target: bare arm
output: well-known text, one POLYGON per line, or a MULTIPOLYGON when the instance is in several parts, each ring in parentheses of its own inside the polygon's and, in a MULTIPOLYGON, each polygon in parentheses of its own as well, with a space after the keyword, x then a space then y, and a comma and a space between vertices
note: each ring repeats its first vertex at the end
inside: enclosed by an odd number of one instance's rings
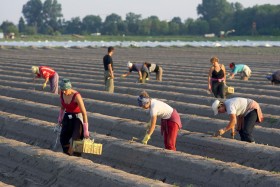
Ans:
POLYGON ((139 79, 142 79, 142 75, 141 71, 138 71, 139 79))
POLYGON ((224 83, 226 83, 226 70, 224 65, 222 65, 222 69, 224 73, 224 83))
POLYGON ((49 80, 49 77, 46 78, 44 83, 47 84, 49 80))
POLYGON ((77 94, 75 100, 75 101, 78 105, 81 110, 81 112, 83 116, 83 121, 84 123, 88 123, 87 113, 85 108, 83 100, 80 94, 77 94))
POLYGON ((151 136, 153 133, 155 129, 157 118, 157 116, 152 116, 150 122, 151 124, 149 130, 148 129, 147 134, 149 134, 151 136))
POLYGON ((126 77, 130 75, 130 72, 126 72, 128 73, 122 74, 122 77, 126 77))
POLYGON ((225 133, 230 130, 232 130, 232 133, 236 132, 235 131, 235 124, 237 123, 237 119, 235 114, 230 114, 230 120, 228 124, 225 128, 221 129, 218 131, 218 135, 221 135, 225 133))
POLYGON ((211 67, 208 74, 208 90, 211 91, 211 78, 213 70, 213 67, 211 67))

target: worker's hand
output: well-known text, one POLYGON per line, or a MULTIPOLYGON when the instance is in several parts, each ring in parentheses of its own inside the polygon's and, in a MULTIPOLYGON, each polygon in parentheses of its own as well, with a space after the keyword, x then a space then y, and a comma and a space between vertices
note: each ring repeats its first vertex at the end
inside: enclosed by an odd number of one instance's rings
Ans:
POLYGON ((47 84, 45 82, 42 86, 43 91, 44 90, 47 84))
POLYGON ((224 129, 221 129, 217 131, 214 136, 216 137, 219 136, 223 135, 225 133, 224 129))
POLYGON ((208 86, 208 90, 211 94, 212 92, 212 88, 210 84, 208 86))
POLYGON ((113 79, 115 78, 114 75, 111 75, 110 78, 113 79))
POLYGON ((121 78, 125 78, 126 76, 126 74, 123 74, 122 73, 121 78))
POLYGON ((83 129, 84 131, 83 132, 84 138, 89 138, 88 124, 89 123, 83 123, 83 129))
POLYGON ((146 145, 150 138, 150 135, 148 134, 146 134, 142 141, 142 143, 146 145))

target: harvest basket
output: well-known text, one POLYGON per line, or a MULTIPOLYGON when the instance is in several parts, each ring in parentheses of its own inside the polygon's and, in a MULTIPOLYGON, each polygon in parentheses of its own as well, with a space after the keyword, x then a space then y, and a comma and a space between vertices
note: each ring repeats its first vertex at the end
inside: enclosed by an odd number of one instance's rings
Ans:
POLYGON ((85 153, 100 155, 102 154, 102 144, 94 143, 94 140, 87 139, 83 139, 85 140, 73 141, 73 150, 74 152, 85 153))
POLYGON ((234 87, 229 86, 225 85, 225 95, 229 95, 234 93, 234 87))

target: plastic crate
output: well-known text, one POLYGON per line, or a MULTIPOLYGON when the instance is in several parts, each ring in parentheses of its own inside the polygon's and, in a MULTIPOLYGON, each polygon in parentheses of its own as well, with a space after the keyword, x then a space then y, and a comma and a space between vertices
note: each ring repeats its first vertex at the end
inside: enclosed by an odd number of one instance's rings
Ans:
POLYGON ((100 155, 102 154, 102 144, 94 143, 94 140, 86 139, 78 141, 73 141, 73 150, 74 152, 85 153, 100 155))

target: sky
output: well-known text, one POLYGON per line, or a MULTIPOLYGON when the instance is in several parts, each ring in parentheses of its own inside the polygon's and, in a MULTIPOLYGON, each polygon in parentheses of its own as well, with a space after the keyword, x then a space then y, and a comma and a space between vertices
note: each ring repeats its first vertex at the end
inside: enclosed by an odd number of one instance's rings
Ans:
MULTIPOLYGON (((106 17, 112 13, 120 15, 124 20, 126 13, 131 12, 142 15, 142 19, 153 15, 158 16, 160 20, 165 20, 169 21, 174 17, 180 17, 182 21, 188 18, 198 18, 196 9, 198 5, 202 3, 202 0, 57 0, 62 6, 62 12, 63 16, 67 21, 74 17, 80 17, 81 19, 87 15, 99 15, 102 19, 104 21, 106 17)), ((17 24, 22 13, 22 6, 28 2, 28 0, 0 0, 0 24, 4 21, 11 21, 17 24)), ((226 0, 229 2, 238 2, 242 4, 244 8, 251 7, 255 5, 271 4, 275 5, 280 4, 280 0, 226 0)), ((45 0, 40 0, 43 2, 45 0)))

